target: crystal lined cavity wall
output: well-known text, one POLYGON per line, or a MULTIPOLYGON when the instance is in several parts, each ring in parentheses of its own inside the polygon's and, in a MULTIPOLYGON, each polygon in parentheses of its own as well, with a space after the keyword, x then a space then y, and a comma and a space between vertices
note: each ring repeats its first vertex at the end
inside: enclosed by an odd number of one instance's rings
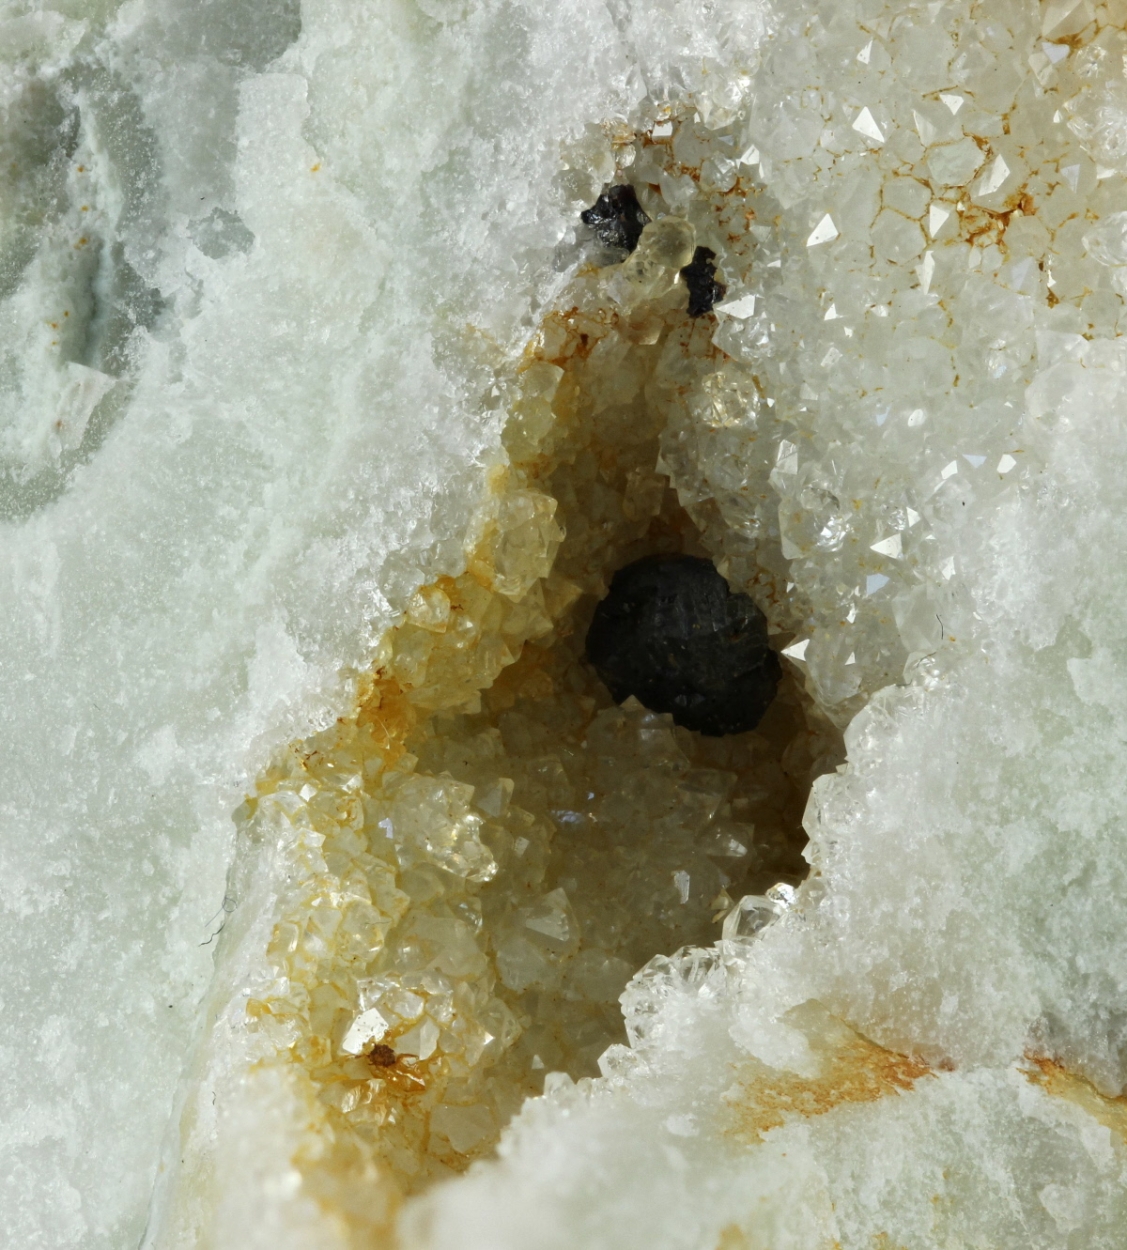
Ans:
MULTIPOLYGON (((1113 176, 1098 177, 1070 133, 1052 131, 1037 92, 1015 87, 1011 111, 1029 108, 1029 128, 1060 140, 1059 178, 1041 199, 1026 185, 1013 204, 977 205, 973 196, 1002 196, 1016 166, 1005 152, 1008 86, 983 69, 999 51, 1028 53, 1037 34, 1031 10, 992 30, 968 9, 951 14, 951 38, 930 44, 890 21, 879 31, 830 29, 807 13, 770 64, 782 102, 777 115, 745 117, 710 133, 691 113, 674 111, 630 152, 648 211, 658 224, 663 206, 705 238, 717 203, 690 144, 730 139, 728 204, 742 197, 746 222, 716 247, 731 298, 690 354, 718 363, 716 381, 683 387, 673 368, 662 461, 732 579, 755 587, 823 703, 843 722, 868 695, 913 665, 923 708, 926 686, 958 647, 984 641, 958 575, 963 551, 976 537, 959 520, 1030 489, 1039 466, 1014 417, 1039 355, 1032 417, 1056 419, 1046 367, 1112 366, 1117 356, 1104 340, 1116 309, 1114 214, 1092 211, 1104 231, 1088 245, 1067 202, 1050 207, 1059 186, 1097 193, 1113 176), (789 88, 806 74, 805 48, 826 52, 820 99, 789 88), (834 58, 837 43, 856 37, 857 58, 834 58), (1028 224, 1040 216, 1050 241, 1028 224)), ((637 265, 607 276, 614 321, 630 322, 637 304, 681 297, 663 259, 685 249, 684 225, 672 224, 637 265)), ((380 694, 378 742, 402 741, 404 763, 437 760, 467 729, 420 723, 398 678, 380 694)), ((473 847, 474 834, 500 864, 475 810, 478 785, 464 806, 450 805, 451 846, 423 849, 480 872, 489 864, 473 847)), ((821 850, 842 891, 861 878, 859 846, 841 847, 845 801, 819 828, 821 850)), ((566 946, 573 923, 562 898, 550 889, 522 929, 566 946)), ((531 643, 493 685, 499 696, 530 667, 543 700, 555 695, 555 673, 533 663, 531 643)), ((473 1101, 470 1116, 449 1116, 443 1138, 468 1149, 492 1120, 473 1101)), ((352 999, 342 991, 354 1027, 386 1021, 383 998, 352 999)), ((556 351, 585 307, 579 299, 537 360, 568 372, 556 351)), ((866 899, 887 893, 888 857, 852 896, 864 924, 866 899)), ((875 1011, 910 997, 896 979, 877 988, 875 1011)), ((431 1075, 422 1059, 402 1077, 404 1097, 431 1075)), ((859 754, 873 764, 873 721, 854 739, 859 754)), ((1061 104, 1068 81, 1045 72, 1040 85, 1061 104)), ((568 405, 554 396, 539 416, 550 430, 568 405)), ((935 976, 914 1000, 925 1013, 944 982, 935 976)), ((452 718, 497 714, 489 695, 478 712, 451 711, 452 718)), ((538 951, 524 947, 509 966, 530 967, 538 951)), ((850 969, 843 979, 857 994, 872 988, 850 969)), ((530 810, 499 790, 494 807, 530 810)), ((554 473, 546 463, 531 475, 539 489, 554 473)), ((472 906, 457 921, 473 932, 477 913, 472 906)), ((420 1135, 424 1176, 435 1165, 420 1135)), ((603 339, 580 343, 592 360, 603 339)), ((494 921, 482 901, 482 933, 494 921)), ((528 437, 529 461, 542 444, 528 437)))
POLYGON ((247 1009, 267 1053, 294 1064, 337 1145, 310 1167, 312 1176, 371 1166, 394 1195, 456 1170, 491 1148, 501 1127, 551 1069, 589 1076, 606 1047, 623 1037, 618 997, 632 973, 654 955, 717 936, 720 920, 741 895, 804 876, 800 817, 809 781, 839 759, 837 736, 789 678, 756 733, 705 740, 630 702, 618 709, 581 657, 586 624, 615 567, 657 550, 704 552, 695 529, 657 466, 670 392, 682 397, 715 382, 729 360, 711 342, 706 318, 689 319, 676 275, 684 259, 678 244, 635 275, 589 267, 572 283, 570 308, 548 317, 516 376, 506 384, 508 465, 498 465, 462 574, 421 588, 387 645, 355 718, 298 747, 260 787, 243 814, 250 836, 278 839, 293 858, 294 893, 283 901, 271 951, 276 980, 247 1009), (626 307, 607 297, 609 287, 625 280, 626 307))
MULTIPOLYGON (((1045 254, 1017 255, 1049 244, 1027 222, 1044 213, 1034 176, 1007 192, 1018 161, 970 91, 956 109, 943 93, 918 109, 918 151, 870 104, 807 143, 788 117, 700 117, 686 108, 614 149, 650 220, 628 260, 608 267, 579 243, 565 309, 547 318, 517 378, 502 385, 510 466, 500 468, 464 576, 420 590, 355 725, 362 768, 346 762, 369 806, 355 829, 388 896, 359 929, 388 939, 351 956, 370 965, 354 985, 319 986, 316 1010, 298 1018, 295 1048, 321 1100, 408 1189, 472 1159, 548 1067, 584 1072, 615 1031, 614 992, 640 957, 693 938, 678 907, 726 908, 721 846, 748 846, 734 803, 751 802, 747 760, 707 756, 634 708, 609 709, 575 663, 574 638, 611 568, 648 550, 707 548, 733 583, 756 594, 820 703, 843 724, 872 692, 974 633, 973 616, 935 531, 954 530, 968 500, 1008 490, 1026 453, 1013 434, 1016 399, 1029 377, 1036 292, 1061 325, 1087 307, 1086 287, 1067 300, 1045 254), (649 930, 638 951, 585 906, 580 880, 613 877, 583 837, 592 826, 629 844, 629 818, 646 810, 677 844, 695 802, 701 828, 723 831, 708 860, 718 889, 692 897, 709 873, 671 862, 661 891, 643 883, 649 930), (688 318, 679 272, 701 245, 716 253, 727 292, 714 317, 688 318), (625 815, 584 809, 601 754, 613 764, 600 785, 626 791, 625 815), (345 1037, 404 1056, 376 1073, 363 1053, 341 1058, 345 1037), (621 768, 629 760, 672 782, 630 793, 621 768), (822 308, 805 310, 806 291, 822 282, 822 308), (859 337, 873 345, 869 358, 846 350, 859 337), (697 533, 667 495, 666 476, 697 533)), ((792 686, 789 724, 776 740, 799 744, 765 791, 785 794, 793 776, 819 771, 832 735, 809 727, 792 686)), ((878 49, 846 69, 818 107, 851 115, 867 74, 891 72, 878 49)), ((1016 90, 1006 125, 1040 129, 1046 99, 1016 90)), ((803 72, 781 41, 768 70, 782 79, 803 72)), ((330 953, 311 975, 327 978, 338 938, 317 937, 330 953)), ((786 876, 785 821, 771 871, 786 876)), ((295 954, 306 939, 296 920, 284 949, 295 954)), ((1114 237, 1090 248, 1114 267, 1114 237)), ((772 842, 761 818, 754 837, 760 852, 772 842)), ((1049 238, 1067 248, 1069 215, 1049 238)), ((914 44, 902 68, 928 55, 914 44)))

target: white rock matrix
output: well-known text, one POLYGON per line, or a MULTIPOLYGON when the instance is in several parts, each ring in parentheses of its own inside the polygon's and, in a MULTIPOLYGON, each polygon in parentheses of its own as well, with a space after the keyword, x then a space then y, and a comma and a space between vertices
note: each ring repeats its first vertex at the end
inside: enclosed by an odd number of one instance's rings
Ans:
POLYGON ((1121 0, 556 0, 227 0, 1 0, 0 5, 0 1078, 0 1245, 58 1248, 831 1250, 1120 1249, 1127 1244, 1127 524, 1127 5, 1121 0), (776 704, 755 732, 711 740, 607 695, 582 659, 583 630, 613 571, 633 557, 673 549, 707 556, 764 610, 786 670, 776 704), (630 185, 649 223, 629 256, 579 221, 608 184, 630 185), (716 305, 690 316, 683 270, 714 260, 716 305))

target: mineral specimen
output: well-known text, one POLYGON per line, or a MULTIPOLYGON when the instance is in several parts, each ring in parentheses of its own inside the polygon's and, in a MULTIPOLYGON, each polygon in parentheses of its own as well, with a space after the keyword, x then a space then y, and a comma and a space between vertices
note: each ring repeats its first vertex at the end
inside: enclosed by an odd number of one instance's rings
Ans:
POLYGON ((639 204, 634 188, 628 184, 616 184, 607 188, 598 198, 595 204, 581 213, 581 221, 593 229, 599 241, 608 247, 632 252, 636 247, 643 230, 650 220, 639 204))
POLYGON ((711 311, 717 302, 724 298, 726 286, 716 280, 715 252, 706 246, 696 246, 691 263, 680 270, 680 275, 688 290, 688 313, 690 317, 699 317, 711 311))
POLYGON ((0 1245, 152 1250, 552 1250, 1072 1248, 1122 1250, 1127 1209, 1124 766, 1127 706, 1122 487, 1127 398, 1126 13, 1119 0, 789 0, 338 3, 111 1, 0 6, 0 698, 7 730, 0 755, 0 1245), (584 624, 611 569, 673 550, 707 557, 762 607, 792 662, 756 731, 711 738, 607 693, 583 658, 584 624), (628 180, 649 222, 636 242, 574 244, 580 210, 628 180), (709 315, 691 316, 683 276, 698 245, 710 247, 730 289, 709 315))
POLYGON ((618 703, 632 695, 651 710, 671 713, 677 724, 714 736, 744 732, 756 727, 774 696, 781 667, 767 640, 766 620, 747 595, 733 594, 709 560, 677 555, 645 558, 616 572, 607 595, 598 605, 587 636, 587 657, 618 703))

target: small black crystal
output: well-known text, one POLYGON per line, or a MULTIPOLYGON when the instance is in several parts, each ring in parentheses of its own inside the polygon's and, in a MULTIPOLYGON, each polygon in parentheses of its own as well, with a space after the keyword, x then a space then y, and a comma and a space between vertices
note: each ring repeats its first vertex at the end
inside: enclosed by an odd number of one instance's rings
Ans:
POLYGON ((697 246, 690 264, 681 269, 680 274, 689 292, 688 313, 690 317, 698 317, 711 311, 715 305, 726 294, 726 286, 715 279, 716 270, 714 250, 703 246, 697 246))
POLYGON ((616 184, 608 187, 598 198, 595 204, 581 213, 582 222, 592 228, 600 241, 607 247, 633 252, 636 248, 643 229, 650 219, 640 206, 634 188, 627 184, 616 184))
POLYGON ((757 725, 773 699, 781 672, 780 662, 768 643, 766 619, 747 595, 734 594, 709 560, 681 555, 646 557, 615 572, 607 596, 598 604, 586 640, 586 656, 617 703, 632 695, 652 711, 671 713, 676 724, 713 736, 749 731, 757 725))

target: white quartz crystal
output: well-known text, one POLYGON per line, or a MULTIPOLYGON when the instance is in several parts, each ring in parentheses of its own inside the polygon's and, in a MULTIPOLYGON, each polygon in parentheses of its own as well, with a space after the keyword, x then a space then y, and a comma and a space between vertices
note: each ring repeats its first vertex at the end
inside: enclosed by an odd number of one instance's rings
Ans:
MULTIPOLYGON (((1118 0, 939 0, 713 0, 432 0, 21 5, 0 9, 0 699, 5 734, 0 763, 0 1243, 50 1247, 317 1248, 401 1244, 414 1250, 542 1248, 1122 1247, 1127 1206, 1127 854, 1121 798, 1127 736, 1127 573, 1123 535, 1127 333, 1127 11, 1118 0), (627 1040, 604 1051, 596 1079, 550 1072, 501 1135, 498 1155, 395 1206, 368 1156, 316 1171, 335 1147, 297 1071, 269 1061, 298 1037, 247 1027, 254 996, 281 990, 266 951, 330 948, 337 931, 281 924, 295 898, 371 917, 347 937, 369 954, 431 879, 487 890, 505 855, 543 854, 542 830, 503 844, 486 836, 509 812, 511 777, 470 785, 438 767, 335 779, 333 821, 372 800, 390 855, 385 899, 316 856, 318 786, 265 789, 262 819, 230 815, 284 750, 347 717, 366 670, 393 662, 385 632, 405 620, 396 680, 419 680, 454 611, 438 580, 471 571, 517 614, 561 542, 553 500, 533 488, 506 492, 502 431, 518 390, 525 453, 550 444, 560 367, 546 348, 553 311, 575 297, 612 312, 625 337, 601 340, 590 365, 664 414, 659 463, 728 579, 758 590, 790 672, 845 736, 847 764, 813 783, 806 882, 716 901, 715 943, 655 954, 622 994, 627 1040), (635 376, 650 308, 685 297, 679 271, 698 244, 714 249, 726 298, 635 376), (577 216, 614 177, 633 181, 651 221, 633 258, 598 273, 577 216)), ((526 1025, 489 1004, 458 1034, 483 916, 471 908, 418 938, 441 944, 442 970, 361 977, 351 999, 324 979, 325 1050, 357 1064, 388 1036, 418 1065, 449 1050, 502 1052, 526 1025)), ((497 973, 506 990, 611 1002, 631 970, 618 955, 579 946, 591 900, 560 884, 504 912, 495 935, 497 973)), ((690 765, 630 708, 593 723, 636 744, 570 772, 654 767, 647 800, 690 765)), ((502 1130, 492 1104, 446 1100, 428 1122, 445 1149, 468 1160, 502 1130)), ((686 905, 701 880, 670 861, 668 906, 686 905)), ((661 499, 637 476, 625 512, 656 516, 661 499)), ((422 1081, 392 1053, 382 1080, 422 1081)), ((346 1116, 360 1095, 352 1087, 321 1102, 346 1116)))

